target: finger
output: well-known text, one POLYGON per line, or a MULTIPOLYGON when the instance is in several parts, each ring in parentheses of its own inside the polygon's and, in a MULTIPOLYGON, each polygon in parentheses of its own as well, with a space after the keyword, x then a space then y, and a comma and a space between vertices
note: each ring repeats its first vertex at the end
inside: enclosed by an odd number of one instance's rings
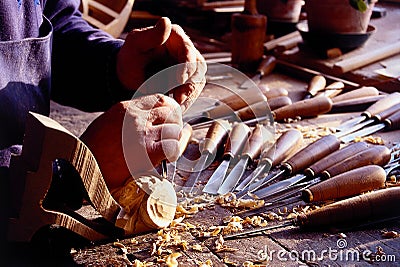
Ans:
POLYGON ((158 165, 162 160, 166 159, 170 162, 173 162, 177 160, 179 156, 180 150, 179 142, 178 140, 170 139, 154 142, 150 150, 153 165, 158 165))
POLYGON ((162 94, 150 94, 152 95, 148 95, 137 98, 131 100, 130 105, 134 108, 138 108, 142 110, 150 110, 161 107, 169 107, 174 109, 178 109, 179 105, 175 100, 170 97, 166 96, 162 94))
POLYGON ((169 53, 174 59, 178 63, 184 63, 179 66, 180 71, 177 74, 177 78, 180 83, 184 82, 196 71, 196 67, 192 63, 197 61, 198 51, 190 39, 185 33, 181 27, 177 25, 172 25, 172 28, 170 37, 166 43, 166 46, 169 53))
POLYGON ((185 83, 178 87, 174 88, 173 93, 174 98, 181 106, 182 112, 185 112, 193 103, 199 96, 204 87, 206 83, 206 79, 205 74, 207 69, 206 65, 199 61, 198 67, 195 73, 185 83))
POLYGON ((136 49, 140 52, 146 52, 150 50, 158 47, 164 44, 168 39, 171 33, 172 26, 170 20, 165 17, 160 18, 155 26, 145 28, 131 31, 126 37, 126 41, 129 42, 135 43, 136 49))
POLYGON ((182 118, 182 114, 180 106, 179 105, 175 107, 171 107, 165 106, 152 109, 149 113, 148 120, 149 124, 150 123, 153 125, 165 124, 166 123, 176 124, 182 127, 183 123, 182 118))
POLYGON ((168 139, 180 140, 180 135, 182 128, 181 126, 177 124, 165 123, 166 124, 162 124, 153 126, 147 131, 146 136, 149 140, 156 141, 160 141, 168 139))

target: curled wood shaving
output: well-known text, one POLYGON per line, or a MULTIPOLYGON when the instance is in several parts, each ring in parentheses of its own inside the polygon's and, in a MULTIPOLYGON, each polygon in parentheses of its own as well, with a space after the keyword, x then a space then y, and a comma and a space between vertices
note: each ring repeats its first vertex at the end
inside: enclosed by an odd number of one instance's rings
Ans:
POLYGON ((200 262, 198 266, 201 267, 209 267, 213 266, 213 264, 211 260, 209 259, 207 259, 206 262, 202 263, 204 262, 200 262))
POLYGON ((175 253, 173 253, 167 256, 166 255, 165 262, 168 267, 177 267, 178 265, 177 257, 178 258, 183 255, 182 254, 177 252, 175 253))
POLYGON ((245 267, 265 267, 268 265, 262 264, 256 264, 250 261, 246 261, 244 262, 243 262, 242 266, 245 267))
POLYGON ((385 238, 395 238, 400 237, 400 234, 398 232, 394 231, 384 231, 383 233, 382 231, 382 236, 385 238))
POLYGON ((230 192, 224 195, 220 196, 216 198, 216 203, 222 206, 222 207, 233 208, 238 208, 242 209, 247 208, 255 208, 260 207, 264 205, 264 200, 250 199, 237 199, 235 194, 230 192))
POLYGON ((381 137, 367 136, 365 137, 356 137, 354 140, 354 142, 362 142, 362 141, 373 144, 384 145, 384 142, 382 138, 381 137))

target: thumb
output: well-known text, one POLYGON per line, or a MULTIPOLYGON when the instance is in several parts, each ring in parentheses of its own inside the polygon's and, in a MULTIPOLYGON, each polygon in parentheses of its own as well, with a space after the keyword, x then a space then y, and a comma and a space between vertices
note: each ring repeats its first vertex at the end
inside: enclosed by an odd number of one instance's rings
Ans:
POLYGON ((163 17, 158 20, 155 26, 150 27, 142 29, 134 30, 129 33, 126 39, 126 41, 134 43, 139 52, 145 52, 160 46, 166 42, 169 37, 171 33, 171 22, 167 17, 163 17))

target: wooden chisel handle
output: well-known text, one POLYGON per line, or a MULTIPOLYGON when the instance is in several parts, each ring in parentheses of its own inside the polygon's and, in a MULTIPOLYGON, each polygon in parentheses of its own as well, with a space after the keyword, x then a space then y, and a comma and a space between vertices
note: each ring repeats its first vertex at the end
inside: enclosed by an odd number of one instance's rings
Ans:
POLYGON ((257 73, 258 73, 262 76, 268 75, 269 74, 275 69, 276 63, 276 59, 274 56, 270 56, 270 55, 262 59, 257 69, 257 73))
POLYGON ((331 98, 331 99, 336 96, 342 92, 345 86, 343 82, 337 81, 330 84, 324 88, 323 92, 319 92, 316 96, 325 96, 331 98))
POLYGON ((179 155, 182 155, 185 150, 192 135, 193 130, 190 124, 185 124, 181 131, 179 141, 180 144, 179 149, 179 155))
POLYGON ((396 112, 388 117, 389 118, 385 119, 385 124, 386 122, 388 126, 388 130, 395 130, 400 129, 400 111, 398 111, 396 112))
POLYGON ((207 152, 211 154, 215 154, 217 151, 219 146, 228 133, 231 129, 231 127, 230 123, 226 120, 215 120, 212 124, 208 130, 206 135, 204 144, 201 150, 202 153, 207 152))
POLYGON ((251 132, 251 130, 246 124, 242 123, 235 123, 232 128, 227 140, 224 152, 224 156, 228 156, 232 158, 236 156, 240 153, 244 146, 251 132))
POLYGON ((386 97, 383 95, 377 95, 375 96, 368 96, 340 101, 338 102, 334 102, 331 110, 330 113, 335 113, 354 112, 358 112, 363 111, 370 106, 378 101, 386 97))
POLYGON ((285 132, 279 137, 274 146, 268 148, 263 150, 260 157, 260 162, 268 161, 272 167, 278 165, 300 147, 303 141, 303 137, 301 132, 295 129, 292 129, 285 132))
POLYGON ((235 114, 240 121, 245 121, 250 120, 256 118, 265 118, 269 113, 270 115, 270 109, 267 103, 268 102, 259 102, 254 104, 236 111, 235 114))
POLYGON ((280 97, 273 98, 268 100, 267 102, 271 110, 274 110, 284 106, 288 106, 288 105, 292 104, 292 103, 291 99, 287 96, 278 96, 280 97))
POLYGON ((272 89, 267 86, 269 85, 264 84, 260 84, 258 87, 265 97, 266 96, 269 100, 271 99, 282 96, 288 96, 288 92, 286 89, 282 88, 274 88, 272 89))
POLYGON ((304 173, 306 176, 313 177, 321 173, 328 168, 347 159, 352 156, 364 150, 368 149, 369 145, 365 142, 355 142, 357 143, 352 143, 345 147, 330 154, 316 162, 309 167, 304 170, 304 173))
POLYGON ((270 146, 274 141, 274 134, 267 130, 263 125, 257 124, 253 130, 248 142, 246 144, 242 154, 243 156, 247 156, 252 160, 257 157, 260 153, 262 148, 270 143, 271 143, 270 146))
POLYGON ((386 173, 382 167, 375 165, 370 165, 358 168, 342 173, 327 180, 321 182, 306 189, 302 193, 302 199, 306 202, 311 202, 332 200, 357 195, 369 191, 379 189, 385 187, 386 173))
POLYGON ((288 169, 291 173, 295 173, 306 168, 315 162, 339 149, 340 145, 340 140, 333 135, 329 135, 322 137, 299 151, 283 164, 284 167, 288 169))
POLYGON ((391 153, 389 149, 385 146, 381 145, 376 145, 362 151, 347 159, 332 166, 331 166, 320 174, 325 178, 333 177, 337 175, 353 169, 368 165, 378 165, 382 166, 388 163, 390 159, 391 153))
POLYGON ((400 187, 395 187, 391 188, 383 189, 353 197, 333 203, 312 211, 306 214, 300 214, 296 219, 295 224, 305 228, 330 227, 344 225, 348 225, 351 223, 363 223, 374 220, 399 216, 400 214, 400 209, 393 205, 400 202, 400 187))
POLYGON ((307 95, 310 96, 314 96, 319 92, 323 90, 326 86, 326 80, 324 76, 320 75, 315 75, 311 80, 308 85, 307 91, 307 95))
POLYGON ((299 116, 302 117, 312 117, 329 112, 332 107, 332 101, 329 97, 321 96, 320 97, 308 99, 296 102, 290 105, 282 107, 272 111, 273 116, 276 121, 280 121, 287 118, 295 118, 299 116))
POLYGON ((400 111, 400 103, 397 104, 373 116, 373 118, 374 118, 380 121, 384 120, 389 117, 393 114, 398 111, 400 111))
POLYGON ((388 95, 386 97, 370 106, 367 110, 366 110, 361 114, 369 118, 387 109, 396 104, 400 103, 400 94, 399 92, 395 92, 388 95))
POLYGON ((264 101, 265 102, 267 96, 261 90, 259 91, 254 90, 254 92, 248 93, 246 95, 240 94, 236 94, 236 93, 219 101, 215 104, 220 104, 207 112, 215 117, 214 113, 219 114, 223 111, 219 111, 217 110, 222 110, 229 109, 230 114, 234 111, 235 111, 258 102, 264 101), (222 104, 218 103, 221 102, 222 104))
POLYGON ((375 87, 365 86, 367 87, 362 87, 339 95, 332 98, 332 100, 334 103, 358 98, 371 96, 375 96, 379 95, 379 91, 375 87))
MULTIPOLYGON (((225 106, 225 110, 228 107, 231 113, 233 109, 234 110, 238 110, 247 106, 258 102, 265 101, 265 96, 269 100, 277 97, 284 96, 288 96, 288 92, 286 89, 282 88, 271 89, 265 84, 258 85, 259 91, 255 90, 250 93, 246 91, 246 94, 242 93, 236 93, 220 100, 215 104, 220 104, 219 102, 224 103, 220 106, 225 106)), ((223 109, 222 107, 219 109, 223 109)))

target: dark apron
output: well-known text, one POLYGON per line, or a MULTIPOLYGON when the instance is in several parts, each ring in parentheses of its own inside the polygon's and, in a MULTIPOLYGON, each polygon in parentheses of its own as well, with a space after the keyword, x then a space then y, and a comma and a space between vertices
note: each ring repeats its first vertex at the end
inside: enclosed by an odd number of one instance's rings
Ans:
POLYGON ((51 45, 52 27, 48 20, 44 18, 40 29, 39 38, 28 38, 17 41, 10 41, 0 42, 0 145, 0 149, 16 144, 22 144, 27 112, 31 111, 45 115, 49 115, 50 97, 51 45))

